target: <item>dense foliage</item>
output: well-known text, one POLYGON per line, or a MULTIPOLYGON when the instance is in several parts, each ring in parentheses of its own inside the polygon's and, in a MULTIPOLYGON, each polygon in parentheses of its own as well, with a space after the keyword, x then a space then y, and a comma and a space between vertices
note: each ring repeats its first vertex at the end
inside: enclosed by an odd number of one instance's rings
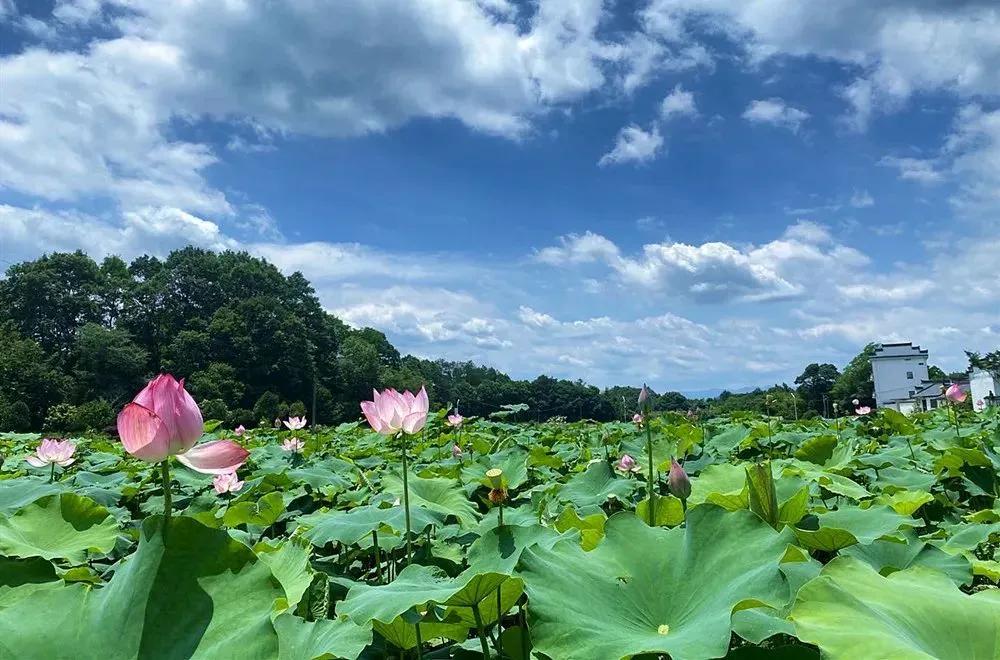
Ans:
MULTIPOLYGON (((530 381, 513 379, 498 370, 465 362, 432 361, 401 355, 379 330, 351 328, 324 310, 308 282, 299 272, 286 277, 268 262, 243 253, 186 249, 171 253, 165 260, 144 256, 128 264, 114 256, 97 263, 82 253, 56 253, 11 266, 0 283, 0 418, 0 430, 67 432, 109 427, 114 414, 147 379, 163 370, 184 378, 210 417, 250 427, 291 414, 310 414, 324 423, 339 423, 358 419, 357 402, 375 387, 390 386, 416 389, 425 384, 433 402, 440 406, 458 403, 464 413, 480 416, 499 413, 509 420, 586 419, 605 421, 629 419, 637 387, 612 387, 602 390, 587 383, 541 376, 530 381)), ((807 366, 793 388, 785 385, 739 394, 725 392, 713 401, 692 400, 675 391, 652 396, 654 410, 675 411, 702 408, 718 414, 744 410, 793 418, 832 414, 832 401, 849 413, 854 398, 871 403, 871 344, 840 373, 830 364, 807 366)))
POLYGON ((175 515, 165 535, 162 526, 164 490, 156 483, 159 468, 126 455, 118 441, 99 434, 76 438, 75 463, 35 469, 24 460, 39 442, 36 434, 0 434, 0 656, 23 659, 64 657, 163 658, 282 658, 483 657, 605 660, 630 657, 713 658, 917 658, 992 660, 1000 656, 1000 499, 1000 414, 995 408, 978 414, 943 409, 909 418, 889 410, 851 419, 787 422, 743 413, 705 420, 669 413, 646 418, 646 429, 625 422, 517 424, 483 419, 450 428, 440 410, 410 442, 409 498, 414 532, 412 564, 405 557, 400 446, 357 422, 310 432, 261 429, 238 436, 208 421, 205 440, 229 437, 251 450, 239 491, 216 494, 210 477, 177 467, 171 485, 175 515), (617 470, 624 452, 646 467, 647 427, 657 473, 655 526, 649 527, 644 472, 617 470), (665 476, 671 457, 681 458, 691 483, 684 503, 672 495, 665 476), (282 451, 293 434, 306 441, 304 453, 282 451), (501 468, 503 497, 495 496, 498 478, 489 468, 501 468))

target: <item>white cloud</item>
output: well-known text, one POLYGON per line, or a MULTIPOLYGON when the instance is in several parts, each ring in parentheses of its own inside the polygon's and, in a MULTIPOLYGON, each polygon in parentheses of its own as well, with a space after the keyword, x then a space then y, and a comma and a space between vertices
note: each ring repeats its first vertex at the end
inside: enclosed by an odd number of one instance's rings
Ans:
POLYGON ((759 2, 732 2, 728 0, 651 0, 639 15, 647 31, 670 43, 700 43, 693 26, 709 26, 708 34, 724 33, 744 49, 751 67, 767 59, 783 56, 814 57, 846 63, 860 72, 842 92, 851 107, 850 122, 857 128, 864 128, 874 112, 893 112, 918 91, 947 91, 963 98, 1000 94, 1000 18, 993 1, 952 2, 945 0, 867 2, 855 0, 828 0, 820 6, 795 0, 770 0, 759 2))
POLYGON ((875 205, 875 201, 871 194, 866 190, 855 190, 852 194, 849 201, 850 206, 856 208, 867 208, 875 205))
POLYGON ((697 115, 697 110, 692 92, 684 90, 679 83, 662 101, 660 107, 660 114, 664 119, 668 119, 679 116, 692 116, 697 115))
POLYGON ((638 256, 625 256, 615 243, 603 236, 590 232, 562 237, 559 244, 538 251, 535 258, 554 267, 597 263, 609 268, 623 285, 638 285, 663 294, 707 302, 775 300, 803 296, 820 277, 838 277, 848 270, 865 267, 869 260, 858 251, 834 241, 827 228, 813 222, 801 221, 790 226, 780 238, 758 246, 738 247, 722 242, 707 242, 699 245, 671 242, 646 244, 638 256))
POLYGON ((781 98, 772 98, 768 99, 755 100, 750 103, 741 116, 752 123, 763 123, 786 128, 797 134, 803 122, 809 118, 809 113, 799 109, 789 106, 781 98))
POLYGON ((931 160, 906 157, 885 156, 878 162, 881 165, 898 169, 900 178, 926 184, 938 183, 944 180, 944 174, 936 168, 935 162, 931 160))
POLYGON ((615 146, 598 160, 598 165, 603 166, 627 163, 631 162, 644 163, 654 159, 660 152, 664 142, 657 125, 653 125, 649 130, 645 130, 634 124, 622 128, 617 136, 615 146))

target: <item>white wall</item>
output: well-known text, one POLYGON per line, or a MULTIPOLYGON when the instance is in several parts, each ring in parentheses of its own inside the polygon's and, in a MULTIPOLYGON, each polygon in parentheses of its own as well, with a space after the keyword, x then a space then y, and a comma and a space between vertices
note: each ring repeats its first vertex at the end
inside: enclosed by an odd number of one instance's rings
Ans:
POLYGON ((970 393, 973 407, 977 410, 983 410, 987 404, 987 398, 991 393, 1000 397, 1000 379, 993 376, 987 371, 980 369, 974 369, 970 376, 970 393), (983 402, 982 406, 978 405, 981 400, 983 402))
POLYGON ((909 397, 910 391, 919 388, 921 381, 928 380, 929 376, 926 357, 914 355, 906 357, 880 358, 872 360, 875 395, 877 405, 882 406, 885 401, 909 397), (907 372, 912 373, 912 378, 907 378, 907 372))

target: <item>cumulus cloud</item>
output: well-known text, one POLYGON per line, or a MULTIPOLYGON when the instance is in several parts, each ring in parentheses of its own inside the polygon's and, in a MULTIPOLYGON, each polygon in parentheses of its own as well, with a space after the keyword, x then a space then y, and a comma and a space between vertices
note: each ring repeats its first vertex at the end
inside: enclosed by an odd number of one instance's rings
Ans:
POLYGON ((595 263, 608 267, 621 284, 638 285, 650 290, 703 302, 754 301, 786 299, 802 296, 820 273, 830 275, 866 265, 869 259, 857 250, 834 241, 827 228, 815 223, 801 221, 788 228, 780 238, 758 246, 741 247, 722 242, 708 242, 698 245, 675 242, 645 244, 640 255, 624 255, 616 244, 603 236, 590 232, 562 237, 558 246, 550 246, 536 253, 536 260, 555 266, 564 266, 595 263))
POLYGON ((858 71, 856 78, 841 92, 849 107, 849 124, 863 130, 874 113, 895 111, 917 92, 944 91, 966 98, 1000 95, 1000 16, 993 1, 977 0, 956 3, 944 0, 867 2, 855 0, 829 0, 820 7, 795 0, 775 0, 768 2, 731 2, 727 0, 651 0, 638 14, 647 32, 673 44, 710 43, 696 28, 709 25, 708 35, 724 34, 744 50, 749 67, 779 56, 814 57, 841 62, 858 71))
POLYGON ((931 184, 938 183, 944 180, 944 174, 936 166, 932 160, 907 157, 884 156, 879 162, 880 165, 897 169, 901 179, 913 181, 924 184, 931 184))
POLYGON ((631 162, 643 163, 653 160, 660 152, 664 142, 658 127, 654 124, 649 130, 644 130, 637 125, 632 124, 622 128, 618 134, 614 147, 599 159, 598 165, 603 166, 622 164, 631 162))
POLYGON ((755 100, 750 103, 742 115, 744 119, 752 123, 763 123, 786 128, 797 134, 803 122, 809 118, 809 113, 799 109, 789 106, 780 97, 760 100, 755 100))
POLYGON ((667 119, 680 116, 691 116, 698 115, 693 93, 684 89, 679 83, 662 101, 660 107, 660 114, 662 118, 667 119))

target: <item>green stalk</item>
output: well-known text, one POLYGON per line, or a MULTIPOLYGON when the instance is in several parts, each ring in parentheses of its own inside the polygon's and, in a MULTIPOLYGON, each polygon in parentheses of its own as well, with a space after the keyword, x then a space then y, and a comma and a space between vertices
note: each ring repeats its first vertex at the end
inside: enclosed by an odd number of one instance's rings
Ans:
POLYGON ((481 614, 477 603, 472 605, 472 609, 477 628, 478 635, 480 640, 484 658, 490 658, 489 646, 486 637, 481 614))
POLYGON ((950 417, 951 417, 955 430, 957 439, 961 441, 960 429, 959 428, 957 416, 957 411, 953 403, 950 403, 949 406, 950 417))
POLYGON ((422 652, 422 639, 419 622, 415 623, 416 649, 417 656, 418 660, 422 660, 423 657, 422 652))
POLYGON ((409 504, 408 485, 407 443, 404 435, 402 453, 403 483, 403 492, 406 535, 407 566, 412 562, 411 531, 411 521, 409 504))
POLYGON ((372 533, 376 567, 376 576, 378 582, 382 582, 382 572, 380 551, 380 547, 379 547, 377 530, 373 530, 372 533))
POLYGON ((172 496, 170 484, 169 457, 161 462, 161 476, 163 491, 164 502, 163 523, 163 535, 165 544, 170 522, 172 509, 172 496))
POLYGON ((50 463, 50 474, 49 483, 51 483, 54 481, 55 463, 50 463))
POLYGON ((646 427, 648 462, 648 475, 647 486, 649 502, 648 523, 650 527, 654 526, 655 518, 654 481, 652 438, 651 432, 650 421, 648 414, 648 406, 644 413, 646 415, 643 420, 646 427))

